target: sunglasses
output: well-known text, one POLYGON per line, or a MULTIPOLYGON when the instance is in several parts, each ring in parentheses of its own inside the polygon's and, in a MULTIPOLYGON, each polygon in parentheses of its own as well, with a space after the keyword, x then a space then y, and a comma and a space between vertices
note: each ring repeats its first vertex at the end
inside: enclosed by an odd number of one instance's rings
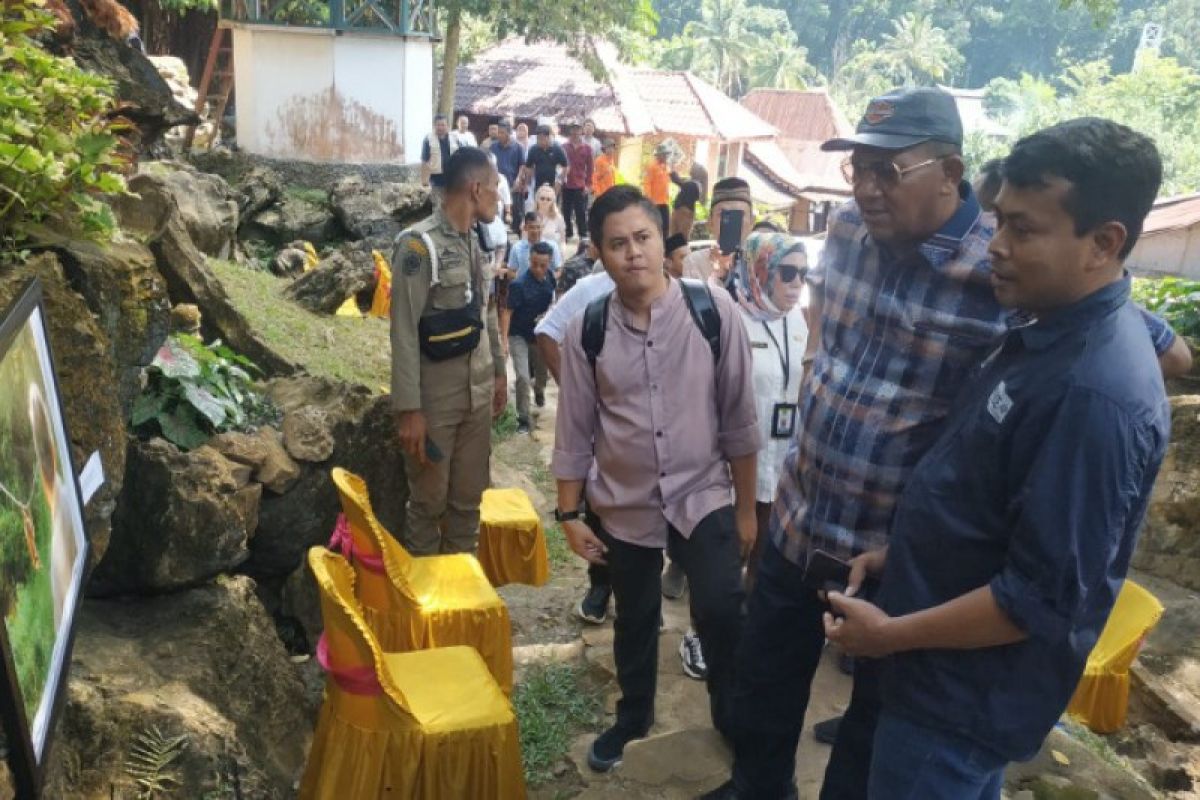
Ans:
POLYGON ((841 163, 841 170, 844 178, 850 185, 857 185, 865 181, 868 176, 873 177, 877 186, 884 188, 892 188, 898 185, 907 174, 939 162, 943 158, 935 157, 907 167, 901 167, 890 160, 882 160, 856 163, 851 159, 847 159, 841 163))
POLYGON ((790 283, 795 281, 799 278, 804 278, 808 271, 808 267, 797 267, 793 265, 785 264, 779 266, 778 273, 780 280, 784 283, 790 283))

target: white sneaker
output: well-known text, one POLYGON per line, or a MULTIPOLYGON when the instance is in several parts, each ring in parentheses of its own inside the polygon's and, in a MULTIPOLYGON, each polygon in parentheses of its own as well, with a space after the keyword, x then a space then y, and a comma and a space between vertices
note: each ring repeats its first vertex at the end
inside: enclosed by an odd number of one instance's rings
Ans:
POLYGON ((707 675, 707 667, 705 662, 699 637, 694 631, 689 630, 681 640, 679 650, 683 671, 688 677, 698 680, 705 680, 707 675))

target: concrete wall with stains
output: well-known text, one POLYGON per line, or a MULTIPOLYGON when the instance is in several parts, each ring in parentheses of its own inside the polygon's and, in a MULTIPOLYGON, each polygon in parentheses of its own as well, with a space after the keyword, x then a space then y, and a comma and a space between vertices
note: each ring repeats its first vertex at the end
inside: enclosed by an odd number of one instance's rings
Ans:
POLYGON ((249 153, 280 159, 351 163, 419 163, 422 138, 432 125, 433 82, 432 43, 428 40, 353 33, 338 35, 326 30, 265 28, 261 26, 234 27, 234 54, 237 106, 237 141, 249 153))

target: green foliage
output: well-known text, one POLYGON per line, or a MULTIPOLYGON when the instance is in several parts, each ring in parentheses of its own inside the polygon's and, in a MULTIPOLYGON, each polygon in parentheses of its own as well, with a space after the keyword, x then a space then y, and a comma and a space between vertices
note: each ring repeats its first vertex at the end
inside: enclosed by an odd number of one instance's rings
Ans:
POLYGON ((513 406, 509 404, 505 408, 500 415, 492 422, 492 441, 493 445, 497 444, 515 435, 518 424, 518 420, 516 412, 513 406))
POLYGON ((892 29, 878 44, 864 40, 855 41, 852 56, 838 72, 834 83, 835 91, 849 107, 862 108, 870 98, 897 86, 912 86, 950 83, 963 64, 963 59, 947 31, 935 25, 929 17, 915 13, 907 13, 892 22, 892 29))
POLYGON ((561 526, 555 521, 545 531, 547 547, 548 559, 552 569, 559 568, 569 564, 574 557, 561 526))
POLYGON ((235 353, 217 341, 207 346, 195 336, 174 333, 160 349, 147 371, 147 386, 134 403, 131 421, 134 429, 147 434, 158 433, 186 451, 198 447, 215 433, 233 430, 246 430, 278 419, 278 410, 251 385, 251 372, 258 372, 258 368, 246 358, 235 353))
POLYGON ((513 705, 518 721, 520 743, 526 780, 531 786, 543 783, 553 776, 553 768, 568 752, 572 736, 578 729, 594 724, 599 714, 599 699, 596 692, 583 685, 582 672, 578 667, 564 664, 532 666, 513 692, 513 705))
POLYGON ((1162 316, 1178 334, 1186 337, 1194 343, 1200 343, 1200 282, 1171 277, 1157 279, 1135 279, 1133 286, 1133 299, 1148 310, 1162 316))
POLYGON ((118 171, 124 163, 117 153, 118 135, 124 124, 109 118, 114 107, 112 82, 80 70, 71 59, 52 56, 36 40, 51 35, 55 18, 41 10, 43 0, 13 0, 0 5, 0 249, 12 249, 23 239, 29 224, 47 220, 99 237, 109 236, 117 226, 103 196, 125 191, 125 183, 118 171))
POLYGON ((179 779, 171 770, 172 765, 182 754, 188 739, 186 734, 175 737, 166 737, 157 726, 152 726, 136 735, 125 763, 125 771, 136 783, 138 800, 155 800, 166 796, 181 785, 179 779))

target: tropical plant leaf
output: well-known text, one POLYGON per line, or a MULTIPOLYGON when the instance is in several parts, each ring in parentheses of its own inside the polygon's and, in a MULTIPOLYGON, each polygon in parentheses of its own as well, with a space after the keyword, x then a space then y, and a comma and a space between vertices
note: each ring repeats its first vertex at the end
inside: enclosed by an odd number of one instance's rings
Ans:
POLYGON ((221 426, 225 421, 227 414, 227 404, 215 396, 207 389, 190 382, 184 382, 182 385, 185 398, 189 404, 208 420, 215 429, 221 426))
POLYGON ((139 396, 134 403, 131 415, 131 422, 134 428, 139 427, 155 418, 158 414, 164 410, 170 399, 169 395, 156 391, 151 391, 139 396))
POLYGON ((202 373, 200 364, 187 348, 181 344, 177 338, 172 337, 165 342, 156 355, 151 365, 160 370, 165 377, 174 379, 193 378, 197 377, 202 373))
POLYGON ((139 800, 154 800, 180 785, 180 780, 170 769, 182 754, 187 744, 188 738, 186 734, 169 738, 155 725, 135 736, 125 763, 125 771, 135 782, 139 800))
POLYGON ((204 444, 210 438, 210 434, 202 428, 197 417, 197 412, 188 405, 180 405, 171 411, 162 413, 155 418, 158 423, 164 437, 184 450, 191 450, 204 444))

